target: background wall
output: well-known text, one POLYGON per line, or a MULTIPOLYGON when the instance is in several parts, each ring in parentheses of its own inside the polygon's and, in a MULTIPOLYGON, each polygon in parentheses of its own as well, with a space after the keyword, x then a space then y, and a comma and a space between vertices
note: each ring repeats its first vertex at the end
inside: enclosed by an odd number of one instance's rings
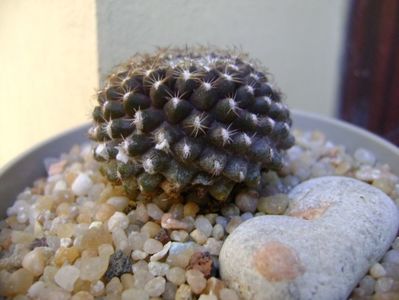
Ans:
POLYGON ((57 133, 89 120, 94 101, 93 95, 101 80, 113 67, 138 51, 152 50, 157 46, 196 44, 208 43, 219 46, 240 46, 268 67, 278 85, 286 95, 286 102, 291 107, 331 116, 335 114, 341 54, 349 0, 308 0, 304 1, 288 0, 254 0, 250 1, 232 0, 203 0, 199 1, 177 0, 162 1, 158 0, 135 1, 127 0, 57 0, 0 0, 0 137, 3 142, 0 148, 0 166, 33 145, 57 133))
POLYGON ((24 151, 33 145, 57 133, 89 120, 92 103, 91 99, 98 85, 95 7, 94 1, 70 0, 66 1, 38 0, 0 0, 0 136, 1 140, 0 151, 0 167, 18 154, 24 151))
POLYGON ((181 0, 161 1, 157 0, 135 1, 116 0, 112 1, 97 0, 97 8, 98 44, 100 73, 102 78, 114 66, 138 51, 153 50, 155 46, 179 45, 201 43, 208 43, 220 46, 238 45, 262 62, 275 77, 275 81, 285 94, 290 107, 311 111, 331 116, 335 114, 340 71, 340 61, 343 48, 346 20, 350 0, 308 0, 304 1, 290 0, 254 0, 250 1, 230 0, 203 0, 199 1, 181 0))

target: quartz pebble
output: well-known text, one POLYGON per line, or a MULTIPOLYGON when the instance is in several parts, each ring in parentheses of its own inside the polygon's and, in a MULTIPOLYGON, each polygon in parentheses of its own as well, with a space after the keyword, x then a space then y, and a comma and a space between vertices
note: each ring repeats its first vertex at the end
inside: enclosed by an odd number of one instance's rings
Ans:
POLYGON ((109 231, 113 231, 117 228, 125 229, 127 228, 129 224, 129 220, 127 216, 124 213, 120 212, 115 212, 108 221, 108 227, 109 231))
POLYGON ((42 274, 46 265, 46 261, 47 259, 45 251, 45 248, 42 247, 38 247, 26 254, 22 262, 22 266, 27 270, 30 271, 33 275, 38 276, 42 274))
POLYGON ((191 269, 186 272, 186 278, 187 282, 190 286, 193 293, 198 295, 199 294, 205 289, 207 281, 206 280, 202 272, 198 271, 200 270, 191 269))
POLYGON ((93 185, 93 183, 91 179, 88 175, 84 173, 80 173, 73 182, 71 188, 74 194, 78 196, 82 196, 87 195, 90 189, 93 185))
POLYGON ((146 253, 150 254, 154 254, 162 250, 163 248, 163 247, 162 243, 157 240, 153 239, 149 239, 147 240, 146 240, 143 246, 143 249, 146 253))
POLYGON ((166 275, 167 279, 171 282, 178 286, 184 283, 186 279, 185 276, 185 271, 183 268, 177 267, 173 267, 169 269, 166 275))
POLYGON ((98 256, 100 257, 92 257, 82 258, 80 261, 80 278, 83 280, 87 280, 93 282, 94 282, 100 279, 105 273, 107 271, 109 258, 102 256, 98 256))
POLYGON ((191 290, 190 286, 186 284, 181 284, 183 285, 180 285, 176 292, 175 300, 191 300, 193 299, 191 290))
POLYGON ((148 294, 145 290, 136 288, 132 288, 132 289, 125 290, 121 295, 121 300, 133 300, 131 299, 140 300, 149 300, 150 298, 148 294))
POLYGON ((73 266, 67 265, 65 265, 58 270, 54 277, 55 282, 62 288, 70 292, 73 291, 75 282, 77 281, 80 275, 80 270, 77 268, 73 266))
POLYGON ((155 276, 164 276, 168 273, 169 269, 169 265, 165 263, 154 261, 150 261, 148 264, 148 269, 151 274, 155 276))
POLYGON ((235 203, 239 209, 243 212, 249 212, 253 213, 256 211, 258 200, 258 193, 255 191, 245 191, 247 192, 242 192, 238 194, 235 198, 235 203))
POLYGON ((165 285, 166 281, 164 277, 160 277, 160 276, 152 279, 145 284, 144 289, 148 294, 151 297, 157 297, 162 295, 165 290, 165 285))

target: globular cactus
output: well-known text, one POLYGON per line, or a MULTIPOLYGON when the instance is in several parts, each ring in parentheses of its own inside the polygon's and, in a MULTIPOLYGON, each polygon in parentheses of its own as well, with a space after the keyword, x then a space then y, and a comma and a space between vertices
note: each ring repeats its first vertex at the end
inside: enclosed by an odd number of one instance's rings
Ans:
POLYGON ((105 162, 105 171, 109 179, 117 184, 123 184, 128 192, 133 193, 137 189, 146 193, 166 192, 170 196, 191 193, 225 201, 236 186, 258 187, 262 170, 276 170, 282 167, 282 150, 292 147, 294 139, 290 132, 291 120, 288 108, 282 103, 280 94, 269 82, 264 72, 256 68, 246 55, 217 50, 197 49, 175 49, 171 50, 159 50, 155 55, 137 55, 108 78, 104 88, 98 92, 98 103, 93 112, 94 122, 89 134, 96 143, 94 154, 97 160, 105 162))

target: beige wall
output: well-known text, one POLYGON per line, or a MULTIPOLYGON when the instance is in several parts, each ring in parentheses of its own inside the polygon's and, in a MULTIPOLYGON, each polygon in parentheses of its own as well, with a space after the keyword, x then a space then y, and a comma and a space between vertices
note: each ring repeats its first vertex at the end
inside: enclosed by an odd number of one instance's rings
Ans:
POLYGON ((345 21, 350 0, 246 0, 206 0, 196 1, 172 0, 164 1, 156 0, 136 1, 116 0, 112 1, 97 0, 98 19, 99 65, 102 76, 108 72, 112 66, 132 55, 135 51, 153 50, 154 46, 179 45, 201 43, 209 43, 221 46, 239 45, 269 68, 279 86, 286 95, 288 106, 331 116, 335 114, 339 75, 340 59, 343 47, 345 21))
POLYGON ((95 1, 67 0, 0 0, 0 137, 2 142, 0 148, 0 166, 31 146, 57 133, 89 120, 90 111, 93 102, 92 97, 98 85, 96 39, 95 1))
POLYGON ((57 133, 89 120, 94 101, 92 96, 98 86, 99 78, 104 76, 112 67, 138 51, 151 50, 156 46, 208 43, 220 46, 239 45, 268 67, 280 87, 285 93, 290 107, 331 115, 335 112, 344 26, 348 7, 347 0, 308 0, 304 1, 290 0, 203 0, 199 1, 177 0, 113 0, 0 0, 0 137, 3 142, 0 148, 0 166, 33 145, 57 133))

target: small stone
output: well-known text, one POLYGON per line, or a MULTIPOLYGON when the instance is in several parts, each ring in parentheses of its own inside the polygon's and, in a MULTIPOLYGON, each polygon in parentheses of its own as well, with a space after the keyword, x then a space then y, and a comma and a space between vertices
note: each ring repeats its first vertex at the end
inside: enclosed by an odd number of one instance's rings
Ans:
POLYGON ((78 196, 83 196, 87 195, 89 191, 93 185, 93 182, 88 175, 84 173, 80 173, 75 179, 72 184, 71 188, 74 194, 78 196))
POLYGON ((191 257, 189 262, 188 269, 193 269, 202 272, 205 278, 209 278, 211 276, 212 270, 212 260, 211 256, 209 252, 195 252, 191 257))
POLYGON ((230 203, 228 204, 223 205, 221 209, 221 213, 224 217, 229 218, 234 216, 238 216, 240 212, 240 209, 235 205, 230 203))
POLYGON ((134 273, 135 273, 139 270, 143 270, 148 271, 148 264, 145 260, 141 260, 139 261, 138 261, 132 265, 133 274, 134 273))
POLYGON ((259 196, 257 192, 252 190, 249 191, 241 192, 235 196, 235 203, 239 209, 243 212, 249 212, 254 213, 256 210, 258 202, 258 198, 259 196))
POLYGON ((267 214, 278 215, 284 214, 288 206, 290 200, 288 196, 285 194, 276 194, 274 195, 260 198, 258 203, 257 208, 259 211, 267 214))
POLYGON ((108 199, 106 203, 113 206, 115 209, 121 212, 127 207, 129 203, 129 199, 127 197, 121 196, 113 196, 108 199))
POLYGON ((75 282, 77 281, 80 275, 80 270, 77 268, 73 266, 69 265, 65 265, 58 270, 54 277, 55 282, 62 288, 69 292, 73 291, 75 282))
POLYGON ((129 273, 126 273, 121 276, 121 282, 124 290, 126 290, 134 287, 134 278, 133 274, 129 273))
POLYGON ((223 228, 226 228, 228 221, 225 217, 221 216, 217 216, 216 219, 216 224, 220 224, 223 228))
POLYGON ((132 250, 131 256, 133 260, 141 260, 145 259, 148 255, 148 253, 144 251, 140 250, 134 250, 133 252, 132 250))
POLYGON ((132 265, 128 256, 124 254, 121 250, 117 250, 115 253, 110 256, 108 268, 105 274, 105 279, 110 280, 114 277, 119 277, 123 274, 132 272, 132 265))
MULTIPOLYGON (((385 274, 385 275, 379 277, 381 277, 385 276, 390 277, 397 281, 399 281, 399 264, 393 263, 382 263, 382 267, 384 268, 385 274)), ((380 273, 379 275, 381 275, 380 273)))
POLYGON ((199 207, 195 202, 189 201, 184 205, 183 212, 184 216, 186 217, 188 216, 195 217, 197 213, 198 213, 200 208, 199 207))
POLYGON ((363 291, 365 296, 366 295, 370 295, 373 293, 375 284, 375 279, 368 275, 367 275, 360 281, 359 286, 363 291))
POLYGON ((394 283, 394 280, 391 278, 385 277, 381 277, 376 281, 375 288, 375 292, 378 293, 385 293, 390 291, 394 283))
POLYGON ((170 236, 173 241, 179 242, 183 242, 187 241, 189 235, 186 231, 182 230, 176 230, 172 231, 170 236))
POLYGON ((169 250, 169 254, 166 262, 172 266, 177 266, 183 268, 185 268, 188 264, 190 259, 194 252, 195 252, 196 248, 195 244, 192 242, 180 243, 176 242, 172 242, 169 250))
POLYGON ((239 300, 239 297, 235 291, 231 289, 226 288, 222 288, 224 289, 221 289, 219 294, 220 300, 239 300))
POLYGON ((71 299, 72 300, 94 300, 94 298, 89 292, 85 291, 79 291, 79 292, 73 295, 71 299))
POLYGON ((357 148, 354 153, 354 157, 357 162, 361 164, 365 164, 373 166, 375 163, 376 162, 376 158, 374 154, 370 151, 366 149, 362 148, 357 148))
POLYGON ((206 217, 202 216, 198 216, 195 220, 194 224, 196 229, 200 230, 206 237, 206 238, 210 236, 213 228, 211 223, 206 217))
POLYGON ((96 220, 103 222, 107 221, 116 211, 116 209, 114 206, 107 203, 103 203, 101 204, 100 204, 96 212, 95 217, 96 220))
POLYGON ((117 277, 113 277, 107 284, 105 289, 107 294, 107 295, 114 294, 119 294, 123 291, 123 287, 121 283, 119 278, 117 277))
POLYGON ((147 237, 154 238, 160 230, 162 228, 157 223, 150 221, 143 225, 140 231, 142 233, 146 235, 147 237))
POLYGON ((162 217, 161 222, 161 226, 166 229, 177 229, 188 230, 189 227, 187 223, 180 221, 174 218, 173 218, 171 213, 165 213, 162 217))
POLYGON ((143 247, 145 242, 148 238, 149 237, 145 234, 140 232, 134 232, 134 231, 129 234, 128 239, 130 247, 134 250, 143 250, 143 247))
POLYGON ((165 263, 154 261, 150 261, 148 264, 148 269, 151 274, 155 276, 164 276, 168 273, 169 269, 169 265, 165 263))
POLYGON ((223 226, 219 224, 215 224, 215 226, 214 226, 212 231, 212 235, 215 239, 219 240, 223 239, 224 235, 224 230, 223 226))
POLYGON ((137 288, 143 288, 147 282, 148 282, 155 277, 147 270, 139 270, 134 273, 134 286, 137 288))
POLYGON ((98 257, 92 257, 82 258, 80 261, 80 278, 83 280, 87 280, 93 282, 94 282, 100 279, 105 273, 107 271, 109 260, 107 257, 100 256, 98 257))
POLYGON ((374 180, 373 179, 372 185, 381 190, 385 193, 389 195, 392 192, 394 188, 394 182, 391 180, 387 178, 379 178, 374 180))
MULTIPOLYGON (((43 292, 46 287, 44 282, 42 281, 36 281, 36 282, 32 284, 27 292, 27 293, 29 297, 34 299, 39 298, 39 295, 43 292)), ((32 279, 33 281, 33 278, 32 279)))
POLYGON ((218 256, 220 252, 223 245, 223 242, 215 239, 216 238, 209 238, 205 244, 204 245, 204 249, 210 253, 212 255, 216 255, 218 256))
POLYGON ((34 276, 38 276, 42 274, 46 265, 47 257, 45 253, 45 248, 41 247, 38 247, 26 254, 24 258, 23 257, 22 265, 25 269, 31 272, 34 276))
POLYGON ((186 284, 181 284, 183 285, 180 285, 176 292, 175 299, 176 300, 192 300, 192 294, 190 286, 186 284))
POLYGON ((198 295, 205 289, 207 282, 207 281, 204 276, 203 273, 198 270, 195 270, 191 269, 186 272, 186 278, 187 282, 190 286, 193 293, 198 295))
POLYGON ((158 221, 160 221, 164 213, 156 204, 152 203, 148 203, 147 206, 147 212, 149 216, 150 217, 155 220, 158 221))
POLYGON ((76 259, 80 256, 80 254, 79 250, 75 247, 67 247, 69 248, 63 247, 59 247, 55 254, 54 261, 56 265, 61 266, 66 262, 70 264, 73 264, 76 259))
POLYGON ((166 275, 167 279, 174 284, 178 286, 179 286, 184 283, 186 279, 185 275, 185 271, 183 268, 177 267, 173 267, 169 269, 166 275))
POLYGON ((237 216, 235 216, 231 218, 226 227, 226 232, 230 234, 242 223, 242 221, 241 217, 237 216))
POLYGON ((121 300, 133 300, 131 299, 138 300, 149 300, 150 298, 148 294, 145 290, 136 288, 132 288, 132 289, 125 290, 121 295, 121 300))
POLYGON ((164 245, 162 250, 158 252, 151 256, 150 261, 156 261, 160 260, 164 258, 168 252, 171 246, 171 242, 169 242, 164 245))
MULTIPOLYGON (((96 251, 100 245, 105 244, 112 244, 113 240, 112 241, 112 236, 104 227, 98 228, 94 227, 94 228, 89 229, 82 237, 79 243, 77 244, 74 243, 75 246, 82 251, 88 249, 92 249, 96 251)), ((75 243, 77 240, 79 239, 75 239, 75 243)))
POLYGON ((98 255, 101 256, 110 257, 115 252, 113 246, 110 244, 103 244, 98 247, 98 255))
MULTIPOLYGON (((34 276, 31 272, 23 268, 20 268, 12 273, 8 278, 7 283, 8 295, 10 295, 25 294, 33 283, 34 276)), ((0 283, 0 287, 4 284, 0 283)))
POLYGON ((157 297, 162 295, 165 290, 165 285, 166 281, 165 278, 161 277, 156 277, 152 279, 145 284, 144 289, 148 293, 150 297, 157 297))
POLYGON ((155 239, 159 241, 163 244, 165 244, 170 241, 170 237, 169 236, 168 231, 163 228, 162 227, 154 237, 154 239, 155 239))
POLYGON ((207 241, 207 237, 201 230, 197 229, 194 229, 190 234, 191 238, 197 243, 201 245, 205 243, 207 241))
POLYGON ((113 231, 117 228, 125 229, 128 227, 129 223, 129 218, 123 213, 118 211, 114 213, 108 221, 108 227, 109 231, 113 231))
POLYGON ((157 240, 153 239, 147 239, 149 240, 145 241, 143 248, 144 251, 149 254, 154 254, 162 250, 163 248, 163 244, 157 240))
POLYGON ((382 262, 389 263, 394 263, 399 264, 399 250, 393 249, 391 250, 390 250, 386 253, 385 254, 382 260, 382 262))
POLYGON ((165 286, 165 290, 163 294, 162 295, 162 299, 165 300, 175 300, 176 293, 177 289, 176 285, 170 282, 166 282, 165 286))
POLYGON ((386 272, 383 266, 379 263, 375 263, 370 269, 370 275, 376 279, 381 278, 379 277, 384 277, 386 274, 386 272))
POLYGON ((90 291, 93 296, 97 297, 103 295, 105 289, 105 285, 104 284, 101 280, 99 280, 94 283, 91 284, 90 291))
POLYGON ((242 213, 241 218, 242 222, 244 222, 252 218, 253 218, 253 214, 249 212, 247 212, 243 214, 242 213))
POLYGON ((207 280, 207 285, 204 291, 204 293, 209 294, 214 294, 218 296, 218 297, 220 296, 220 292, 224 287, 225 289, 225 285, 223 281, 217 278, 213 277, 212 277, 207 280))

